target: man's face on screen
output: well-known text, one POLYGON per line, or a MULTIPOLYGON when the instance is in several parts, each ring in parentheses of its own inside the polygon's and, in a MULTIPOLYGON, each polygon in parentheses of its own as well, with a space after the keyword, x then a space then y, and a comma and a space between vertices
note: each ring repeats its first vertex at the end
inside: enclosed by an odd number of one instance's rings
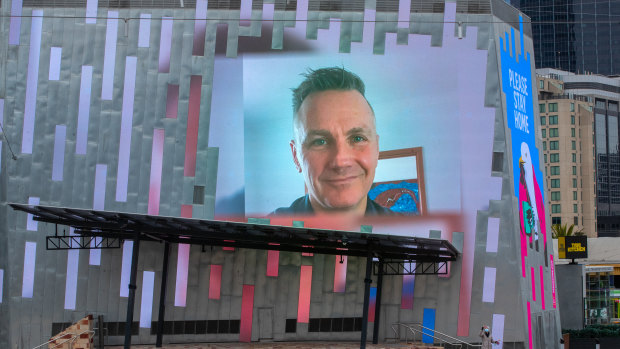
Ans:
POLYGON ((329 90, 310 94, 303 102, 298 111, 295 126, 296 139, 291 144, 294 160, 299 171, 303 173, 312 206, 316 212, 335 211, 355 211, 363 214, 366 208, 367 194, 373 182, 379 154, 378 142, 373 111, 363 96, 356 90, 329 90))

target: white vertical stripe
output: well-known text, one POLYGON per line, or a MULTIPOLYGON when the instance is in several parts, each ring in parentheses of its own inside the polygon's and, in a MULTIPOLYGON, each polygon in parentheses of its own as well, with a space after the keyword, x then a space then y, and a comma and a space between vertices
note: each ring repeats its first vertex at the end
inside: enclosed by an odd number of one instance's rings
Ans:
POLYGON ((410 14, 410 8, 411 2, 407 0, 401 0, 400 2, 399 0, 398 21, 398 28, 409 28, 410 14))
POLYGON ((3 284, 4 270, 2 269, 0 269, 0 305, 2 302, 3 288, 3 284))
POLYGON ((60 76, 60 71, 62 51, 62 47, 51 47, 50 56, 49 79, 55 81, 59 80, 60 76))
POLYGON ((159 73, 169 73, 171 54, 172 35, 173 29, 173 17, 162 17, 161 24, 160 46, 159 49, 159 73))
POLYGON ((150 37, 151 14, 140 14, 139 30, 138 47, 149 47, 150 37))
POLYGON ((116 201, 122 202, 126 202, 127 198, 127 190, 129 170, 133 115, 136 70, 137 58, 129 55, 126 59, 123 100, 122 105, 121 126, 119 148, 119 160, 117 174, 116 201))
POLYGON ((97 11, 98 5, 98 0, 87 0, 86 7, 86 17, 87 17, 85 21, 86 24, 96 24, 97 11))
POLYGON ((9 45, 19 45, 20 39, 21 20, 22 12, 22 0, 11 0, 11 13, 9 35, 9 45))
POLYGON ((501 341, 499 345, 493 344, 493 349, 499 349, 503 348, 503 340, 504 330, 505 316, 504 314, 493 314, 492 325, 491 331, 493 339, 497 341, 501 341))
POLYGON ((106 30, 106 36, 104 56, 104 62, 102 76, 102 93, 101 100, 112 100, 113 94, 113 85, 115 66, 116 49, 117 43, 118 21, 118 11, 108 11, 108 16, 106 30))
POLYGON ((121 270, 120 293, 120 297, 128 297, 128 287, 130 280, 131 265, 132 259, 133 245, 133 241, 125 241, 123 245, 122 260, 121 270))
MULTIPOLYGON (((94 186, 93 203, 93 210, 104 210, 105 202, 106 185, 107 175, 107 165, 103 164, 97 164, 96 169, 94 186)), ((91 249, 89 256, 89 265, 100 265, 101 261, 101 249, 91 249)), ((91 246, 101 243, 101 238, 97 237, 91 240, 91 246)))
POLYGON ((153 305, 153 297, 154 279, 155 273, 151 271, 144 271, 143 273, 142 292, 140 314, 140 328, 150 328, 151 326, 152 311, 153 305))
POLYGON ((240 19, 243 20, 249 20, 251 19, 252 5, 252 0, 241 0, 240 9, 240 19))
POLYGON ((27 298, 33 298, 33 290, 35 273, 36 253, 36 242, 26 242, 25 247, 23 270, 22 295, 22 297, 27 298))
POLYGON ((76 154, 86 154, 87 150, 90 105, 91 99, 91 87, 93 68, 92 66, 82 66, 81 75, 81 80, 79 97, 78 114, 76 145, 76 154))
MULTIPOLYGON (((66 276, 65 291, 65 296, 64 309, 75 310, 76 304, 77 282, 78 278, 79 262, 79 249, 68 249, 67 264, 66 276)), ((75 235, 73 228, 70 228, 70 235, 75 235)))
POLYGON ((485 267, 484 274, 483 289, 482 302, 494 302, 495 291, 496 275, 496 268, 485 267))
POLYGON ((190 245, 188 244, 178 244, 177 267, 176 279, 175 286, 175 301, 174 305, 180 307, 186 307, 186 298, 188 278, 188 269, 189 263, 190 245))
POLYGON ((499 229, 500 222, 499 218, 494 218, 490 217, 488 220, 487 236, 486 247, 486 252, 490 252, 495 253, 498 251, 499 229))
POLYGON ((56 125, 55 132, 54 145, 52 165, 52 181, 63 181, 64 163, 65 148, 66 138, 66 125, 56 125))
POLYGON ((36 101, 38 85, 39 64, 42 28, 42 20, 43 10, 33 10, 32 12, 29 55, 27 75, 25 104, 23 126, 22 145, 21 152, 27 154, 32 154, 36 107, 36 101))
MULTIPOLYGON (((26 229, 30 231, 37 231, 38 229, 38 222, 34 220, 33 219, 33 215, 31 214, 27 214, 27 220, 26 229)), ((29 197, 28 201, 28 205, 39 205, 40 201, 40 197, 29 197)))

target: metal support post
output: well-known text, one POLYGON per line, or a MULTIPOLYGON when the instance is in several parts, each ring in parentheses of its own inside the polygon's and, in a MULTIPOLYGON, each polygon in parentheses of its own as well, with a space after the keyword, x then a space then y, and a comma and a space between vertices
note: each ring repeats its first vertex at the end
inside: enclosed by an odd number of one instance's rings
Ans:
POLYGON ((372 263, 372 253, 369 252, 367 257, 366 268, 366 272, 364 282, 365 282, 363 311, 362 324, 360 344, 360 349, 365 349, 366 347, 367 334, 368 322, 368 318, 370 290, 371 279, 372 263))
POLYGON ((130 349, 131 345, 131 337, 133 318, 136 288, 137 288, 136 284, 138 261, 139 254, 140 234, 141 233, 137 232, 134 239, 132 254, 132 258, 130 278, 130 282, 128 286, 129 292, 128 297, 127 314, 125 328, 125 332, 124 349, 130 349))
POLYGON ((169 253, 170 247, 168 242, 165 242, 164 251, 163 263, 162 270, 162 277, 160 291, 160 298, 159 307, 157 328, 156 347, 162 347, 163 334, 164 324, 165 306, 166 290, 168 271, 168 267, 169 253))
POLYGON ((375 317, 373 332, 373 344, 378 344, 379 333, 381 304, 382 291, 383 271, 383 259, 380 258, 378 263, 379 265, 379 271, 377 277, 377 288, 376 297, 375 314, 374 319, 375 317))

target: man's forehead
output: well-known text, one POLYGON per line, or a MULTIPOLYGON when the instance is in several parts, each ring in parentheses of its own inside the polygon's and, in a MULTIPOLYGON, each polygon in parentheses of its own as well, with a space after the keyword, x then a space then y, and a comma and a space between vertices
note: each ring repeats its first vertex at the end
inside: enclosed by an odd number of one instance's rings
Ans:
POLYGON ((359 124, 351 127, 365 127, 375 130, 375 118, 373 109, 362 94, 355 90, 329 90, 312 93, 305 99, 295 116, 295 127, 299 127, 308 128, 309 125, 317 126, 316 123, 335 121, 347 122, 353 124, 359 124))

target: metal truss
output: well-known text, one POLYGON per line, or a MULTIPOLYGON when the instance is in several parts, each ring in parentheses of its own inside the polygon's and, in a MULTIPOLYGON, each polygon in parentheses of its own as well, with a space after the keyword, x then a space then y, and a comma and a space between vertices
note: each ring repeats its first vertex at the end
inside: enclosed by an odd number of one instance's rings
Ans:
POLYGON ((116 249, 121 247, 121 239, 117 238, 88 236, 70 235, 66 235, 62 236, 46 236, 46 250, 63 250, 86 249, 116 249))
POLYGON ((374 274, 378 275, 382 267, 382 274, 385 275, 446 275, 448 270, 448 265, 446 261, 423 262, 412 260, 404 260, 398 261, 392 260, 388 260, 381 263, 374 263, 374 274))

